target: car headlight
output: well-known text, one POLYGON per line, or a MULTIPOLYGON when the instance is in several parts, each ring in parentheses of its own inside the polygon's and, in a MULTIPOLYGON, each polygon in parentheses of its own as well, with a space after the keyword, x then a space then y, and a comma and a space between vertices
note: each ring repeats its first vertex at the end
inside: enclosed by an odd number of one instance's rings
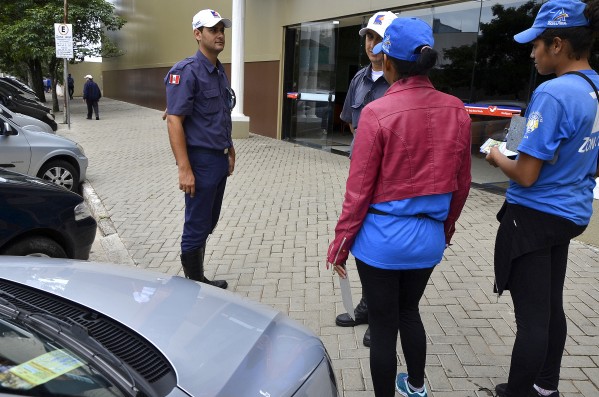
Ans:
POLYGON ((91 212, 86 202, 83 202, 74 207, 74 212, 75 220, 78 221, 92 216, 91 212))
POLYGON ((85 156, 85 153, 83 148, 80 144, 76 143, 77 148, 78 148, 83 156, 85 156))
POLYGON ((46 113, 46 117, 47 117, 52 120, 53 120, 55 119, 53 115, 49 113, 46 113))

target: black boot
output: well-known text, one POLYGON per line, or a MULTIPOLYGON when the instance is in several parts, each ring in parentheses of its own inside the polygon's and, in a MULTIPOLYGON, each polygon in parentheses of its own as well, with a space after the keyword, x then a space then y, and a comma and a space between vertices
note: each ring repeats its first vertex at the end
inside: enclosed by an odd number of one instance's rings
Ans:
POLYGON ((202 282, 204 277, 203 276, 203 256, 201 250, 193 250, 195 251, 181 252, 181 261, 185 277, 192 280, 202 282), (200 263, 200 266, 197 264, 200 263))
MULTIPOLYGON (((227 289, 228 285, 227 281, 225 280, 212 280, 212 281, 208 279, 204 276, 203 278, 203 282, 222 289, 227 289)), ((203 266, 205 254, 205 243, 204 245, 201 249, 202 259, 202 276, 203 274, 203 266)))
POLYGON ((195 281, 197 281, 212 285, 224 289, 226 289, 228 285, 226 281, 220 280, 211 281, 204 277, 204 256, 205 248, 195 250, 181 253, 181 261, 185 277, 195 281))
POLYGON ((366 300, 363 294, 359 303, 356 307, 354 311, 354 316, 355 320, 352 320, 348 313, 339 314, 336 318, 336 325, 343 327, 351 327, 362 324, 368 324, 368 309, 366 300))

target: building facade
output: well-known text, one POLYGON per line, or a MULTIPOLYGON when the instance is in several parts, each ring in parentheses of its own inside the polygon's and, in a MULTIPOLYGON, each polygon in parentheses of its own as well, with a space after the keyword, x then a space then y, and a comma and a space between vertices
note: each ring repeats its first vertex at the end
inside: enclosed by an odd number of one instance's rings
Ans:
MULTIPOLYGON (((471 0, 458 2, 395 0, 236 0, 220 2, 200 0, 156 1, 112 0, 117 12, 128 21, 123 29, 111 35, 124 52, 123 56, 102 60, 101 80, 105 96, 158 109, 165 108, 164 76, 172 65, 183 58, 191 55, 198 49, 190 26, 193 15, 202 8, 214 8, 225 17, 240 18, 232 13, 235 1, 245 1, 243 42, 245 50, 244 55, 243 113, 249 117, 249 132, 278 139, 282 139, 341 153, 346 153, 351 137, 348 127, 338 119, 349 83, 355 72, 368 63, 363 41, 357 33, 375 11, 391 10, 401 16, 414 16, 424 19, 433 27, 436 50, 442 55, 431 77, 437 88, 461 98, 466 104, 473 104, 473 156, 487 137, 503 133, 509 122, 509 116, 525 108, 531 92, 541 82, 529 57, 531 47, 514 43, 512 35, 532 25, 531 11, 541 2, 516 0, 471 0), (503 107, 507 108, 503 117, 497 117, 503 107)), ((228 29, 226 48, 219 58, 230 74, 231 55, 231 33, 228 29)))

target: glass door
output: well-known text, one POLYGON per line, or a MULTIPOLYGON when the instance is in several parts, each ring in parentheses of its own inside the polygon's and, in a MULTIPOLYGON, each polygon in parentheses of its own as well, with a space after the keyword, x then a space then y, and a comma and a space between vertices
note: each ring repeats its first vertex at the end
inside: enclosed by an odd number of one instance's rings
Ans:
POLYGON ((286 36, 286 48, 285 69, 290 73, 286 73, 285 82, 284 128, 283 138, 302 144, 319 148, 330 150, 334 143, 332 135, 335 112, 335 87, 337 31, 339 25, 337 21, 327 21, 314 23, 304 23, 297 27, 288 29, 286 36))

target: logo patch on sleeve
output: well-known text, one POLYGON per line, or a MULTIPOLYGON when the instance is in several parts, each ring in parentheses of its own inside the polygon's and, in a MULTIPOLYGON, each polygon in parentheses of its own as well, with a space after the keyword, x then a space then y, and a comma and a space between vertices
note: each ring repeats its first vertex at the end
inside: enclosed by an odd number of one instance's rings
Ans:
POLYGON ((169 79, 169 83, 171 84, 178 85, 180 82, 180 75, 170 74, 169 79))

